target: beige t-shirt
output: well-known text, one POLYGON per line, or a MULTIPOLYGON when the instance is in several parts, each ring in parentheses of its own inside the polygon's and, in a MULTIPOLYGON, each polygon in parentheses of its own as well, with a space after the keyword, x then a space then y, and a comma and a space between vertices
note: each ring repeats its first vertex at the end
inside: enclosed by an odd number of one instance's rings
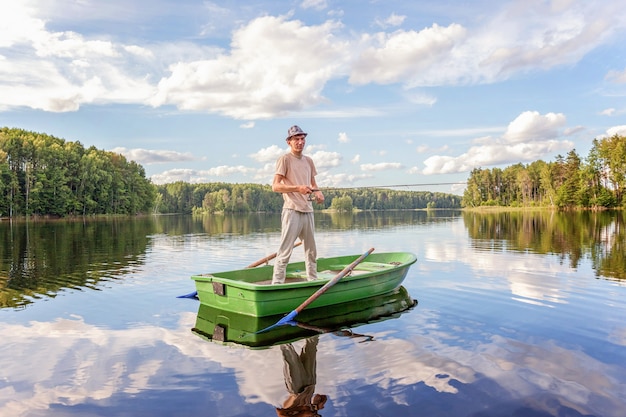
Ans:
MULTIPOLYGON (((275 173, 284 176, 290 185, 306 185, 311 186, 313 179, 317 173, 313 161, 310 157, 303 155, 299 158, 291 153, 287 153, 277 160, 275 173)), ((312 202, 308 200, 308 196, 295 192, 290 193, 283 193, 284 204, 283 208, 293 209, 302 212, 313 212, 312 202)))

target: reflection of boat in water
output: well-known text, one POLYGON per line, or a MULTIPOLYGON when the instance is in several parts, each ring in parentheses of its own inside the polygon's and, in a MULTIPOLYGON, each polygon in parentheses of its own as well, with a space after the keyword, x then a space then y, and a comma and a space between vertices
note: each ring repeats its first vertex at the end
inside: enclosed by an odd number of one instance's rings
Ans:
MULTIPOLYGON (((273 266, 268 265, 254 268, 246 268, 238 270, 192 276, 197 290, 197 296, 202 304, 237 313, 256 317, 271 316, 288 313, 300 305, 318 290, 328 283, 359 257, 358 255, 330 257, 317 259, 318 280, 308 281, 304 262, 296 262, 288 264, 285 284, 271 285, 273 266)), ((401 285, 410 267, 417 260, 414 254, 406 252, 392 252, 390 253, 373 253, 355 266, 344 277, 311 303, 311 308, 335 305, 343 305, 359 300, 388 293, 401 285)))
POLYGON ((415 306, 417 301, 412 299, 404 287, 400 287, 386 294, 337 305, 317 308, 305 309, 298 316, 298 321, 288 325, 276 327, 266 332, 259 332, 281 319, 282 315, 262 317, 254 317, 218 309, 204 304, 200 304, 195 325, 192 331, 207 340, 222 343, 241 345, 250 347, 259 348, 290 342, 324 332, 333 332, 347 328, 397 317, 415 306))

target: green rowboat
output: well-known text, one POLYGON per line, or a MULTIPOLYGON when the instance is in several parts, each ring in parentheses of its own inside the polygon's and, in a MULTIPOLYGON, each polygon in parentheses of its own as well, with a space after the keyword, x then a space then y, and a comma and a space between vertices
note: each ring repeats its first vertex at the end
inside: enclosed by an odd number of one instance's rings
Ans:
MULTIPOLYGON (((317 259, 318 279, 314 281, 307 281, 304 262, 290 263, 287 268, 287 277, 284 284, 271 285, 273 269, 272 265, 215 273, 196 275, 192 276, 200 303, 207 306, 248 316, 263 317, 289 313, 336 276, 347 266, 357 259, 360 255, 350 255, 317 259)), ((350 272, 311 303, 311 308, 315 308, 346 303, 388 293, 398 288, 405 278, 411 265, 417 261, 415 254, 405 252, 371 253, 350 272)))
POLYGON ((257 349, 265 348, 276 345, 294 342, 301 339, 322 333, 333 333, 339 336, 357 337, 361 340, 372 339, 367 334, 357 333, 351 329, 367 324, 397 318, 411 310, 417 305, 417 301, 412 298, 404 287, 400 287, 385 294, 356 301, 351 303, 304 310, 291 325, 278 327, 269 332, 259 332, 278 320, 281 316, 252 317, 226 311, 200 304, 195 325, 192 331, 203 339, 220 344, 235 345, 257 349))

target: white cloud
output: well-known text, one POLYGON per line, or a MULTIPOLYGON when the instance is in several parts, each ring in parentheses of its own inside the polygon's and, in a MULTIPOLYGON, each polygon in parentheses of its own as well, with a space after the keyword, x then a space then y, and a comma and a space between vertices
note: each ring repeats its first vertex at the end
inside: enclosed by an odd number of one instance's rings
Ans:
POLYGON ((405 21, 406 17, 406 16, 402 15, 398 15, 394 13, 393 12, 390 16, 383 20, 376 20, 376 24, 382 28, 386 28, 392 26, 399 26, 405 21))
POLYGON ((571 136, 580 132, 584 132, 586 129, 586 127, 582 126, 578 125, 580 126, 575 126, 567 128, 566 127, 563 131, 564 136, 571 136))
POLYGON ((51 112, 76 111, 82 103, 131 102, 139 96, 148 97, 153 90, 144 80, 130 78, 121 73, 117 67, 97 57, 90 60, 78 56, 64 59, 62 65, 56 65, 54 60, 43 61, 34 57, 26 57, 18 60, 10 59, 0 60, 0 108, 4 108, 24 106, 51 112))
POLYGON ((197 178, 197 174, 195 170, 191 169, 172 169, 161 173, 152 175, 150 179, 155 184, 163 184, 176 182, 181 181, 192 183, 198 182, 192 179, 197 178))
POLYGON ((315 144, 310 143, 306 146, 305 153, 307 154, 311 154, 318 151, 319 150, 324 150, 328 147, 327 146, 326 144, 319 144, 315 143, 315 144))
POLYGON ((338 141, 341 143, 346 143, 350 142, 350 139, 347 134, 348 133, 342 132, 339 133, 338 141))
POLYGON ((360 181, 373 178, 373 176, 369 174, 361 174, 359 175, 343 173, 335 174, 329 174, 323 173, 317 178, 317 182, 319 186, 323 188, 336 187, 343 188, 348 187, 359 182, 360 181))
POLYGON ((609 71, 606 76, 605 79, 611 82, 617 83, 621 84, 626 83, 626 69, 625 69, 621 71, 609 71))
POLYGON ((398 169, 400 169, 404 166, 400 163, 396 162, 383 162, 379 163, 362 164, 360 167, 362 171, 380 171, 398 169))
POLYGON ((310 155, 313 160, 318 171, 323 170, 330 168, 339 166, 342 160, 342 156, 336 152, 320 151, 316 151, 310 155))
MULTIPOLYGON (((68 30, 50 30, 48 24, 63 28, 64 14, 83 16, 90 20, 139 18, 139 11, 119 1, 96 10, 93 2, 63 2, 63 11, 44 3, 25 1, 0 3, 0 15, 9 17, 0 28, 0 110, 23 106, 48 111, 75 111, 83 104, 121 103, 150 104, 154 106, 173 105, 183 110, 203 110, 233 118, 251 120, 275 117, 304 110, 324 101, 323 91, 329 81, 348 77, 354 85, 401 83, 407 89, 428 86, 499 82, 519 73, 574 63, 623 28, 624 6, 619 2, 608 3, 599 8, 591 2, 548 3, 513 1, 499 5, 475 27, 470 19, 466 24, 434 25, 420 30, 401 30, 371 34, 345 31, 341 22, 328 21, 318 25, 308 25, 289 16, 265 16, 243 23, 233 32, 229 50, 185 40, 169 43, 145 45, 120 43, 111 36, 83 34, 68 30)), ((406 99, 415 104, 435 105, 436 98, 423 94, 407 94, 406 99)), ((327 9, 327 1, 305 0, 299 4, 304 8, 327 9)), ((609 72, 606 79, 621 83, 626 82, 626 70, 609 72)), ((393 13, 383 23, 393 26, 405 23, 405 16, 393 13)), ((229 13, 226 9, 207 2, 205 9, 229 13)), ((353 113, 340 111, 335 118, 353 113)))
POLYGON ((428 158, 424 161, 425 168, 421 171, 425 174, 438 174, 467 172, 475 168, 490 166, 508 163, 514 163, 542 159, 547 154, 559 151, 570 150, 574 147, 572 142, 558 139, 560 135, 559 129, 564 126, 566 119, 563 114, 550 113, 542 115, 537 112, 527 112, 523 113, 510 123, 502 137, 482 137, 474 140, 474 145, 461 155, 455 157, 451 156, 435 155, 428 158))
POLYGON ((626 125, 619 125, 621 126, 616 126, 612 127, 607 130, 606 134, 607 138, 615 135, 626 136, 626 125))
POLYGON ((194 156, 190 153, 184 153, 168 150, 150 150, 138 148, 134 149, 129 149, 122 147, 117 147, 111 150, 111 152, 122 154, 128 159, 141 164, 152 164, 159 163, 178 162, 191 161, 195 160, 194 156))
POLYGON ((250 129, 254 127, 256 122, 250 121, 249 122, 241 124, 240 127, 243 129, 250 129))
POLYGON ((322 10, 327 9, 328 5, 326 0, 303 0, 301 4, 299 5, 304 9, 306 9, 311 8, 317 10, 322 10))
POLYGON ((414 92, 409 94, 405 94, 405 98, 411 103, 419 105, 425 105, 430 107, 434 106, 437 102, 437 98, 429 94, 417 93, 414 92))
POLYGON ((332 119, 337 118, 353 118, 357 117, 361 118, 366 117, 378 117, 386 115, 386 112, 378 108, 354 107, 342 107, 331 110, 309 110, 292 112, 299 118, 315 118, 313 119, 326 118, 332 119))
POLYGON ((5 59, 0 60, 0 109, 22 106, 54 112, 76 111, 83 103, 95 103, 114 102, 118 103, 141 102, 154 94, 154 86, 150 85, 145 72, 131 68, 145 66, 145 58, 152 58, 151 51, 136 45, 117 44, 105 39, 89 39, 78 33, 69 31, 53 32, 46 29, 46 22, 42 19, 35 17, 28 3, 14 2, 8 4, 4 2, 0 6, 0 16, 11 16, 0 29, 0 47, 11 48, 4 52, 5 59))
MULTIPOLYGON (((58 32, 52 33, 46 32, 42 32, 40 37, 33 42, 37 56, 42 57, 73 58, 71 59, 99 56, 107 58, 119 57, 120 53, 112 42, 100 40, 89 40, 77 33, 71 32, 58 32)), ((123 48, 136 53, 136 47, 132 48, 123 48)))
MULTIPOLYGON (((374 35, 364 34, 360 42, 366 47, 355 60, 350 75, 350 82, 358 85, 372 83, 372 82, 384 84, 409 81, 416 74, 421 73, 438 64, 451 52, 457 42, 461 42, 467 31, 461 26, 455 23, 445 28, 433 23, 433 26, 419 31, 398 31, 391 34, 379 33, 374 35)), ((444 72, 441 68, 437 70, 444 72)))
POLYGON ((272 145, 268 147, 263 148, 258 151, 254 153, 249 155, 253 159, 256 161, 265 163, 268 162, 275 162, 279 157, 287 152, 285 148, 282 148, 276 145, 272 145))
POLYGON ((318 26, 307 26, 299 21, 289 21, 284 17, 265 16, 254 20, 233 33, 231 54, 222 54, 214 59, 177 63, 170 66, 171 75, 161 80, 158 87, 159 91, 151 104, 155 106, 173 104, 184 110, 208 110, 238 119, 259 119, 273 117, 322 102, 322 91, 327 80, 342 75, 347 55, 347 45, 332 34, 340 25, 330 21, 318 26))
MULTIPOLYGON (((356 57, 350 76, 350 82, 358 85, 372 83, 402 83, 408 88, 449 85, 499 82, 519 73, 575 63, 591 50, 609 39, 625 26, 621 17, 624 12, 624 6, 614 2, 601 9, 588 2, 568 2, 566 6, 557 7, 552 3, 513 1, 496 5, 489 18, 479 20, 479 26, 452 24, 445 27, 436 24, 421 30, 401 30, 391 33, 363 34, 360 56, 356 57)), ((610 79, 622 80, 622 72, 610 72, 610 79)))
POLYGON ((223 165, 206 170, 202 170, 197 172, 202 176, 215 177, 223 177, 232 175, 237 174, 248 174, 255 171, 253 169, 242 165, 236 166, 229 166, 223 165))
POLYGON ((506 131, 502 137, 509 143, 515 143, 529 141, 537 141, 552 138, 558 135, 558 129, 564 126, 566 122, 566 117, 562 114, 548 113, 542 116, 537 111, 526 111, 521 114, 513 121, 509 124, 506 131))
POLYGON ((156 184, 163 184, 181 181, 195 184, 211 182, 221 178, 239 175, 254 175, 256 171, 255 169, 247 167, 241 165, 237 166, 228 166, 224 165, 222 166, 214 167, 207 170, 181 169, 176 169, 165 171, 159 174, 155 174, 151 176, 152 182, 156 184))
POLYGON ((350 162, 353 164, 355 164, 359 162, 360 160, 360 155, 358 154, 356 154, 351 160, 350 162))
POLYGON ((31 11, 25 2, 0 2, 0 14, 4 17, 2 26, 0 24, 0 47, 5 48, 20 44, 27 41, 33 37, 41 34, 45 26, 45 21, 33 16, 31 11))

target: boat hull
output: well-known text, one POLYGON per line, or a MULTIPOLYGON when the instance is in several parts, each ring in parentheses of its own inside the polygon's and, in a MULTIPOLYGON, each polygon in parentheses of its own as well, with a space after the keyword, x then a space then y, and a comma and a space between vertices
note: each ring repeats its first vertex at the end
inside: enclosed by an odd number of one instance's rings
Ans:
MULTIPOLYGON (((249 316, 260 317, 290 313, 360 255, 351 255, 338 257, 318 259, 318 279, 314 281, 306 281, 304 262, 298 262, 287 265, 287 278, 284 284, 270 285, 273 271, 272 265, 218 273, 206 274, 191 276, 195 282, 198 296, 201 303, 213 307, 249 316)), ((371 254, 355 267, 351 274, 342 278, 311 304, 310 309, 355 301, 387 293, 398 288, 405 278, 411 265, 417 261, 414 254, 403 252, 371 254)))
POLYGON ((401 286, 389 293, 356 301, 352 303, 305 310, 298 316, 298 321, 286 326, 280 326, 267 332, 261 331, 277 321, 282 316, 252 317, 226 311, 200 304, 195 325, 192 331, 206 340, 222 344, 239 345, 251 348, 264 348, 279 344, 290 343, 300 339, 323 333, 334 333, 340 336, 346 335, 352 337, 356 336, 368 338, 367 335, 357 333, 350 330, 365 324, 396 318, 412 309, 417 305, 417 301, 412 298, 404 287, 401 286))

